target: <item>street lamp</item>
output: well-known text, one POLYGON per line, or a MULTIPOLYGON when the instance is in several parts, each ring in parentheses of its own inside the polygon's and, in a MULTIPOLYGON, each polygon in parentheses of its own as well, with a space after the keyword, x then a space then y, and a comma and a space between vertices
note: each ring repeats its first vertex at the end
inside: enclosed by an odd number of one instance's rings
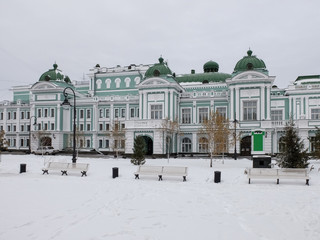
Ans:
POLYGON ((73 152, 72 163, 76 163, 77 158, 76 157, 76 98, 74 90, 70 87, 66 87, 63 92, 63 94, 65 98, 61 106, 72 106, 68 100, 68 96, 69 94, 65 91, 68 89, 70 89, 73 93, 74 102, 73 107, 74 111, 73 116, 74 117, 73 122, 73 152))
POLYGON ((236 125, 238 122, 237 118, 236 120, 236 116, 235 114, 235 118, 233 122, 234 124, 234 146, 235 144, 234 153, 234 160, 237 160, 237 150, 236 143, 237 145, 236 138, 237 138, 236 133, 236 125))
POLYGON ((36 125, 37 123, 37 117, 35 116, 31 116, 30 119, 30 123, 29 128, 30 126, 29 131, 29 155, 31 152, 31 119, 34 118, 34 122, 33 125, 36 125))

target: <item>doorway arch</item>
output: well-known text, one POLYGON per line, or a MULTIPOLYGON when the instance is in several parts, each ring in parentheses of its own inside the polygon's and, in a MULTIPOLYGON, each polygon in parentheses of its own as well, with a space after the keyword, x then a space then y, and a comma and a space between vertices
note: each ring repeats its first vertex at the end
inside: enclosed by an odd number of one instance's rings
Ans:
POLYGON ((144 154, 148 155, 152 155, 153 153, 153 139, 152 141, 151 137, 147 136, 143 136, 143 138, 145 142, 146 147, 145 151, 146 150, 145 152, 147 152, 144 154))
POLYGON ((251 136, 246 136, 241 139, 240 148, 240 155, 243 156, 250 156, 251 154, 251 136))

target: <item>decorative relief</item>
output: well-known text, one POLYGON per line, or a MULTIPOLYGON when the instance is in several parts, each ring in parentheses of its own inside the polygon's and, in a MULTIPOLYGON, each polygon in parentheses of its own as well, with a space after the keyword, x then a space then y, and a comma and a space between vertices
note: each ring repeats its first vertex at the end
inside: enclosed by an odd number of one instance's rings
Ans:
POLYGON ((284 107, 285 105, 285 104, 284 100, 278 100, 276 101, 271 101, 271 107, 284 107))
POLYGON ((148 101, 157 101, 164 100, 164 94, 149 94, 148 97, 148 101))
POLYGON ((248 97, 259 96, 259 89, 243 89, 241 90, 240 91, 240 96, 243 97, 248 97))

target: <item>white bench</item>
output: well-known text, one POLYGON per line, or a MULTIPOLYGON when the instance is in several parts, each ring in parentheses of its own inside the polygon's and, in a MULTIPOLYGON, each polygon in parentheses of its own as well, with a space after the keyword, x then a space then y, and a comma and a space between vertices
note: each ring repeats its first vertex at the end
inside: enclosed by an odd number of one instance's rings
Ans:
POLYGON ((160 182, 161 181, 163 180, 162 176, 179 176, 183 177, 183 181, 186 181, 187 173, 187 167, 171 166, 139 166, 137 170, 134 174, 135 175, 135 179, 139 179, 139 175, 154 175, 158 176, 160 182))
POLYGON ((279 169, 259 168, 250 168, 248 169, 247 170, 247 175, 249 180, 249 184, 251 183, 251 179, 273 179, 277 180, 277 184, 279 184, 279 180, 282 179, 302 179, 306 180, 306 185, 309 185, 309 175, 307 169, 299 168, 285 168, 279 169))
POLYGON ((62 175, 68 175, 67 172, 79 172, 82 174, 81 177, 83 176, 87 176, 87 172, 89 167, 89 164, 83 163, 70 163, 52 162, 48 162, 45 167, 42 170, 44 175, 45 173, 49 174, 49 170, 56 171, 61 171, 62 175))

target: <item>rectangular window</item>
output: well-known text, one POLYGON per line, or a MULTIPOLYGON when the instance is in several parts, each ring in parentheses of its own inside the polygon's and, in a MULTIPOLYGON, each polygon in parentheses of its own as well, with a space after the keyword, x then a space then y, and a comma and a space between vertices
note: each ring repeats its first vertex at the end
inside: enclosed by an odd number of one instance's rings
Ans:
POLYGON ((87 118, 90 119, 91 117, 91 110, 89 109, 87 109, 87 118))
POLYGON ((208 120, 208 108, 199 108, 199 123, 203 123, 204 121, 208 120))
POLYGON ((27 115, 27 119, 30 119, 30 112, 28 110, 27 115))
POLYGON ((115 109, 114 112, 115 118, 118 118, 119 116, 119 109, 115 109))
POLYGON ((109 130, 110 129, 110 125, 108 124, 106 124, 106 130, 109 130))
POLYGON ((243 120, 257 120, 257 101, 243 101, 243 120))
POLYGON ((89 124, 87 124, 87 131, 90 131, 91 129, 91 125, 89 124))
POLYGON ((55 109, 51 109, 51 117, 54 117, 55 115, 55 109))
POLYGON ((311 109, 311 119, 314 120, 319 120, 320 118, 320 108, 314 108, 316 109, 311 109))
POLYGON ((109 140, 105 140, 105 148, 109 148, 109 140))
POLYGON ((16 119, 17 117, 17 113, 15 112, 13 112, 13 119, 16 119))
POLYGON ((42 117, 41 116, 41 112, 42 113, 41 109, 38 109, 38 118, 42 117))
POLYGON ((153 104, 155 105, 151 105, 151 119, 162 119, 162 105, 160 104, 153 104))
POLYGON ((105 111, 105 117, 108 118, 110 117, 110 111, 111 110, 107 109, 105 111))
POLYGON ((99 118, 103 118, 103 109, 99 109, 99 118))
POLYGON ((130 110, 130 117, 133 118, 134 118, 134 117, 135 113, 134 115, 135 111, 134 110, 136 109, 132 108, 130 110))
POLYGON ((21 125, 20 127, 20 131, 23 132, 24 130, 24 125, 21 125))
POLYGON ((136 117, 139 117, 139 108, 136 108, 136 117))
POLYGON ((189 108, 183 108, 182 111, 182 123, 185 124, 190 124, 191 122, 191 109, 189 108))
POLYGON ((84 131, 84 124, 80 124, 80 131, 84 131))
POLYGON ((17 130, 17 129, 16 125, 13 125, 13 132, 16 132, 17 130))
POLYGON ((125 123, 121 124, 121 129, 125 129, 125 124, 123 124, 125 123))
POLYGON ((3 120, 3 112, 1 112, 0 115, 0 120, 3 120))
POLYGON ((4 129, 2 124, 0 127, 1 132, 3 129, 4 129))
POLYGON ((27 125, 27 131, 30 131, 30 125, 27 125))
POLYGON ((24 119, 25 115, 25 113, 23 112, 21 112, 21 119, 24 119))
POLYGON ((226 107, 217 107, 216 110, 216 112, 219 112, 217 113, 225 118, 227 118, 226 109, 226 107))
POLYGON ((41 130, 41 124, 39 122, 38 126, 38 130, 41 130))
POLYGON ((90 139, 86 140, 86 147, 89 148, 90 148, 90 140, 88 140, 90 139))
POLYGON ((20 139, 20 146, 23 147, 24 145, 24 139, 20 139))
POLYGON ((16 139, 13 139, 13 145, 15 148, 16 144, 16 139))
POLYGON ((48 117, 48 109, 44 109, 44 117, 48 117))
POLYGON ((103 141, 101 140, 99 140, 99 148, 102 148, 103 146, 103 141))
POLYGON ((84 117, 84 110, 82 108, 80 111, 80 115, 79 113, 81 119, 85 118, 84 117))
POLYGON ((9 124, 7 127, 7 131, 10 132, 11 130, 11 126, 9 124))
POLYGON ((125 118, 125 113, 126 111, 124 110, 127 110, 122 108, 121 111, 121 117, 124 118, 125 118))
POLYGON ((102 131, 103 131, 103 124, 99 124, 99 130, 102 131))
POLYGON ((54 123, 51 123, 51 130, 55 130, 54 127, 54 123))
POLYGON ((44 130, 48 130, 48 124, 46 122, 44 125, 44 130))
POLYGON ((11 112, 8 112, 7 117, 8 120, 12 119, 11 118, 11 112))
POLYGON ((274 121, 279 121, 283 120, 283 111, 281 110, 271 110, 271 120, 274 121))

